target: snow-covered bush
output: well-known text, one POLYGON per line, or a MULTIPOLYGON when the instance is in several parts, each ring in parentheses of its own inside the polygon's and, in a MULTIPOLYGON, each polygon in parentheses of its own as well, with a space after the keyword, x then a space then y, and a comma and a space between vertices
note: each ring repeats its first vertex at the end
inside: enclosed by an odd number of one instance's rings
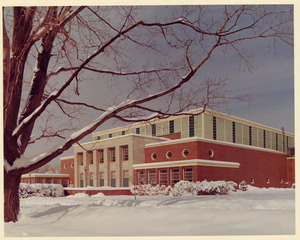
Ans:
POLYGON ((169 186, 167 187, 163 185, 162 186, 156 185, 158 186, 151 186, 150 184, 140 185, 136 185, 131 187, 131 192, 135 195, 141 196, 150 195, 171 195, 175 196, 192 195, 205 195, 228 194, 229 192, 236 191, 238 187, 236 183, 232 182, 218 181, 213 181, 209 182, 205 180, 201 182, 180 181, 175 184, 173 188, 169 186))
POLYGON ((135 195, 142 196, 151 195, 149 196, 158 195, 169 195, 170 191, 171 191, 171 187, 170 186, 166 187, 165 185, 160 186, 160 185, 153 186, 150 184, 146 184, 142 185, 135 185, 131 186, 131 193, 135 195))
POLYGON ((239 190, 246 191, 247 191, 248 185, 246 182, 246 181, 243 180, 240 184, 239 182, 239 190))
POLYGON ((59 197, 64 196, 64 190, 62 185, 56 184, 36 184, 20 183, 19 192, 20 199, 21 198, 27 198, 32 196, 47 197, 59 197))

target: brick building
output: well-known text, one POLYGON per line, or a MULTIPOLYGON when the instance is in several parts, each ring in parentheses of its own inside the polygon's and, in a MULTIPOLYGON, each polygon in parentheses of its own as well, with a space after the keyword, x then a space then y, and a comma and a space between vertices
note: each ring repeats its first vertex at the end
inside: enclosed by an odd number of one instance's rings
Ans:
MULTIPOLYGON (((141 122, 128 126, 111 129, 91 134, 94 141, 74 146, 74 157, 62 158, 62 173, 70 174, 70 181, 74 182, 75 187, 98 186, 126 187, 138 183, 173 185, 180 180, 196 181, 207 180, 229 180, 237 182, 244 180, 249 184, 260 187, 278 187, 291 186, 295 181, 295 159, 291 151, 294 146, 294 136, 287 132, 221 113, 212 111, 207 111, 200 115, 189 115, 173 116, 166 119, 152 121, 145 123, 141 122)), ((202 109, 188 112, 195 114, 202 109)))

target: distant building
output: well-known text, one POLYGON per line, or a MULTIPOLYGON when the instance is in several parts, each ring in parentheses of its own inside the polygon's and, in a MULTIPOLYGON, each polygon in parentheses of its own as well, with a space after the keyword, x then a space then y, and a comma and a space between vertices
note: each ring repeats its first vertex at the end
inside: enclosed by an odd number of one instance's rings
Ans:
POLYGON ((239 118, 213 111, 207 111, 200 115, 191 116, 190 113, 195 114, 201 110, 187 111, 187 115, 173 116, 166 119, 154 120, 146 123, 141 122, 128 126, 111 129, 91 134, 94 141, 74 146, 74 157, 61 158, 62 167, 60 172, 70 174, 70 183, 74 184, 74 187, 98 186, 126 187, 135 184, 149 184, 172 185, 181 180, 194 181, 209 180, 223 180, 239 182, 244 180, 249 184, 260 187, 290 187, 295 181, 295 158, 291 151, 294 147, 294 135, 289 133, 239 118))
POLYGON ((57 174, 39 173, 32 173, 30 174, 26 174, 22 175, 21 180, 22 183, 29 183, 33 184, 37 183, 46 184, 60 184, 64 186, 64 187, 68 187, 69 185, 69 174, 57 174))

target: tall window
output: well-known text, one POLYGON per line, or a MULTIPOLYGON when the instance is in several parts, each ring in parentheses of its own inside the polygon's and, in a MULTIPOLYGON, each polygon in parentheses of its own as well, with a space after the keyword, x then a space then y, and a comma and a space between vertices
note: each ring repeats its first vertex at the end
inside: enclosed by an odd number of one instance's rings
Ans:
POLYGON ((83 153, 77 153, 77 157, 79 164, 79 165, 83 165, 83 153))
POLYGON ((159 184, 161 185, 165 185, 166 187, 167 183, 167 170, 161 169, 163 170, 159 170, 159 184))
POLYGON ((84 187, 84 174, 82 173, 80 173, 80 187, 84 187))
POLYGON ((278 152, 278 133, 276 133, 276 149, 278 152))
POLYGON ((232 122, 232 142, 235 143, 236 143, 236 127, 235 122, 232 122))
POLYGON ((180 181, 179 168, 175 168, 177 169, 171 169, 170 174, 171 172, 171 186, 173 186, 178 182, 180 181))
POLYGON ((152 185, 153 186, 157 185, 156 184, 156 171, 154 170, 149 170, 148 173, 148 183, 152 185))
POLYGON ((183 171, 183 180, 188 181, 193 181, 193 168, 184 168, 183 171))
POLYGON ((121 131, 123 132, 120 134, 125 135, 125 131, 121 131))
POLYGON ((46 177, 45 179, 45 183, 50 184, 52 183, 52 178, 50 177, 46 177))
POLYGON ((156 124, 152 124, 154 125, 151 125, 152 131, 152 136, 156 136, 156 124))
POLYGON ((104 163, 104 153, 103 149, 99 149, 101 150, 98 150, 99 162, 100 163, 104 163))
POLYGON ((121 146, 121 156, 123 161, 127 161, 129 158, 128 150, 128 146, 127 145, 125 146, 121 146))
POLYGON ((112 134, 109 134, 109 138, 112 138, 112 134))
POLYGON ((140 170, 139 172, 138 170, 138 185, 142 185, 145 184, 145 171, 144 170, 140 170))
POLYGON ((97 140, 100 140, 102 138, 99 136, 97 136, 97 140))
POLYGON ((111 187, 116 187, 116 172, 115 171, 111 171, 111 187))
POLYGON ((104 172, 100 172, 100 187, 103 186, 104 186, 104 172))
POLYGON ((123 187, 129 187, 129 171, 128 170, 124 170, 123 173, 123 187))
POLYGON ((93 164, 93 153, 94 152, 90 151, 87 153, 88 157, 89 164, 93 164))
POLYGON ((136 128, 136 134, 140 134, 140 128, 136 128))
POLYGON ((252 145, 252 128, 253 127, 249 126, 249 145, 252 145))
POLYGON ((263 147, 266 148, 266 130, 263 130, 263 147))
POLYGON ((115 162, 116 160, 115 152, 115 148, 110 148, 108 149, 109 153, 109 156, 110 162, 115 162))
POLYGON ((93 173, 91 171, 90 176, 90 186, 93 186, 93 173))
POLYGON ((217 130, 216 117, 213 117, 213 140, 216 140, 217 138, 217 130))
POLYGON ((189 119, 189 137, 194 137, 195 133, 194 135, 194 116, 190 116, 189 119))
POLYGON ((169 123, 169 132, 170 134, 174 133, 174 120, 170 120, 169 123))

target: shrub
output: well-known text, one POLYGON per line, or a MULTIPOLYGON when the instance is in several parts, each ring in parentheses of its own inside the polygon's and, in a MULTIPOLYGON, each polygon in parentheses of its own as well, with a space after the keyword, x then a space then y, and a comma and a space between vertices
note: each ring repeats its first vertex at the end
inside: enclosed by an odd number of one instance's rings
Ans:
POLYGON ((171 191, 171 187, 170 186, 166 187, 165 185, 160 186, 160 185, 153 186, 149 184, 145 184, 143 185, 133 185, 130 190, 131 190, 131 194, 132 193, 135 195, 142 196, 146 196, 146 195, 150 196, 159 195, 169 195, 170 191, 171 191))
POLYGON ((64 190, 62 185, 56 184, 36 184, 20 183, 19 190, 19 197, 22 198, 27 198, 32 196, 47 197, 59 197, 64 196, 64 190))

